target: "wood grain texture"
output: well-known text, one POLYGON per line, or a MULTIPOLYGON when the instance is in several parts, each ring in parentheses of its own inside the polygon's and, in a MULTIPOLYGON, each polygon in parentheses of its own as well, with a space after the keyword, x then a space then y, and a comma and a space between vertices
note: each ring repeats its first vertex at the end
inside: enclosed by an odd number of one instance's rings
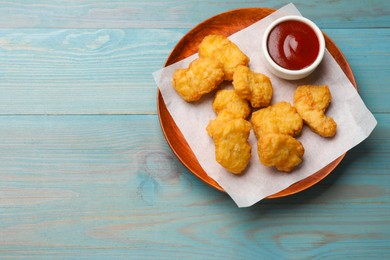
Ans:
MULTIPOLYGON (((187 31, 180 29, 175 30, 161 29, 68 29, 64 30, 48 29, 9 29, 0 31, 0 91, 0 114, 124 114, 135 113, 156 114, 156 86, 151 74, 162 67, 171 50, 187 31)), ((390 111, 388 84, 387 78, 390 72, 390 64, 388 56, 390 48, 387 43, 390 39, 388 29, 342 30, 326 29, 325 33, 332 39, 344 54, 355 75, 360 94, 373 112, 383 112, 390 111)))
POLYGON ((0 30, 0 48, 2 52, 0 59, 0 88, 2 92, 0 99, 0 113, 5 114, 15 113, 24 114, 95 114, 118 113, 150 113, 156 110, 155 96, 156 87, 151 74, 162 66, 170 47, 181 36, 181 32, 158 30, 141 30, 137 29, 123 30, 114 29, 72 30, 59 30, 36 29, 32 30, 0 30), (159 35, 160 39, 155 39, 155 35, 159 35))
POLYGON ((239 209, 227 195, 209 187, 190 173, 175 157, 163 137, 156 113, 156 86, 150 73, 161 68, 173 47, 190 29, 204 20, 221 12, 237 8, 256 7, 279 8, 287 3, 275 1, 192 0, 186 1, 80 0, 74 1, 17 0, 0 2, 0 258, 45 259, 324 259, 382 259, 390 255, 390 138, 389 47, 390 7, 388 1, 318 1, 293 1, 303 15, 315 21, 343 52, 355 75, 360 94, 378 121, 378 126, 369 138, 349 152, 334 173, 313 187, 296 195, 274 200, 263 201, 251 208, 239 209))
MULTIPOLYGON (((177 160, 168 147, 159 129, 157 115, 104 116, 0 116, 0 130, 2 137, 0 144, 1 185, 0 194, 0 254, 5 257, 26 256, 30 257, 101 258, 148 258, 227 259, 289 258, 295 256, 306 258, 321 257, 326 258, 367 257, 387 254, 390 235, 390 189, 388 184, 390 123, 379 125, 370 138, 352 150, 333 174, 311 189, 290 197, 262 202, 257 206, 239 210, 225 194, 212 189, 190 174, 177 160), (371 168, 364 166, 374 158, 371 168), (383 167, 375 168, 375 163, 379 163, 383 167)), ((378 116, 378 120, 390 122, 388 114, 378 116)))
MULTIPOLYGON (((18 0, 14 1, 3 1, 0 7, 0 28, 135 28, 190 28, 202 21, 216 14, 230 10, 239 8, 258 7, 279 8, 289 2, 278 2, 267 0, 250 0, 246 1, 222 0, 206 1, 208 0, 166 1, 152 0, 144 2, 121 0, 110 1, 100 0, 96 1, 90 0, 70 1, 58 0, 54 1, 44 0, 33 1, 29 0, 18 0)), ((365 28, 390 27, 390 3, 385 0, 379 0, 367 2, 350 0, 334 1, 328 1, 315 0, 308 2, 304 0, 298 0, 293 2, 305 17, 316 20, 320 27, 336 28, 365 28)))

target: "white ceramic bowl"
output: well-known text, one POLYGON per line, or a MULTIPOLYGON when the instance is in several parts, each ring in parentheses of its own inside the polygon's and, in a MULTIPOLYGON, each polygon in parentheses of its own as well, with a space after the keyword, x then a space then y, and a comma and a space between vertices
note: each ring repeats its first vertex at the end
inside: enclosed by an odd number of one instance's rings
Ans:
POLYGON ((297 80, 305 77, 312 73, 318 66, 321 62, 323 58, 325 50, 325 40, 323 35, 320 29, 313 22, 308 19, 301 16, 285 16, 278 19, 271 23, 267 28, 263 37, 262 44, 262 50, 266 66, 272 73, 278 77, 289 80, 297 80), (280 23, 291 20, 296 21, 302 22, 310 26, 314 31, 318 39, 319 45, 319 49, 318 54, 316 58, 312 64, 302 69, 296 70, 292 70, 284 68, 278 65, 271 57, 268 51, 267 43, 269 35, 273 28, 280 23))

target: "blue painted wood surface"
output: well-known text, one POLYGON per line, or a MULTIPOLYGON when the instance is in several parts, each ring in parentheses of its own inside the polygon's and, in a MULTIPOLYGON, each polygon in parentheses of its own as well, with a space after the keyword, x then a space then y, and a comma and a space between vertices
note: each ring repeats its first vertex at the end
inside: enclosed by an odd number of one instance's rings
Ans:
POLYGON ((161 132, 156 111, 156 86, 150 73, 161 68, 174 45, 188 30, 208 17, 234 8, 255 7, 279 8, 286 3, 275 1, 194 1, 88 1, 36 1, 21 0, 0 2, 0 258, 51 259, 334 259, 384 259, 390 256, 390 58, 390 5, 388 1, 294 1, 302 14, 315 21, 336 43, 347 59, 354 73, 362 98, 378 120, 378 126, 369 138, 350 151, 342 162, 330 176, 310 189, 295 195, 279 199, 263 201, 250 208, 239 209, 227 195, 211 188, 196 178, 174 157, 161 132))

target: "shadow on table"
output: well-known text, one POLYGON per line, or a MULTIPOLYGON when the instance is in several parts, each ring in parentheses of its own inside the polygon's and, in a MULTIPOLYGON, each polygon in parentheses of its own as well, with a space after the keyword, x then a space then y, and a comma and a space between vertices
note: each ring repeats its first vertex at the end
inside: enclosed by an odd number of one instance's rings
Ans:
MULTIPOLYGON (((334 196, 327 196, 332 193, 333 186, 337 185, 339 179, 342 178, 346 174, 351 173, 349 169, 354 162, 357 161, 368 152, 369 154, 369 145, 365 143, 362 143, 352 151, 348 152, 344 158, 339 165, 335 168, 333 172, 324 179, 315 185, 307 189, 296 194, 280 198, 264 200, 258 203, 259 208, 269 205, 302 205, 314 203, 322 204, 325 203, 333 203, 330 201, 325 200, 330 197, 334 198, 334 196)), ((254 207, 250 207, 255 211, 258 210, 254 207)))

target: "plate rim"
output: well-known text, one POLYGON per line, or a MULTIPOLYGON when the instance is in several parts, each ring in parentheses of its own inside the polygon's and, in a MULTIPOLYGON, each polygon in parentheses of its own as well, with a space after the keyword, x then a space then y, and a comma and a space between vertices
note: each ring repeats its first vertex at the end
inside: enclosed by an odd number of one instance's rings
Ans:
MULTIPOLYGON (((179 129, 167 109, 158 86, 157 88, 157 110, 160 126, 167 142, 171 149, 182 164, 194 175, 205 183, 214 188, 223 192, 226 192, 220 185, 205 172, 179 129), (177 150, 177 146, 168 137, 167 130, 161 116, 162 113, 167 113, 171 121, 167 123, 169 124, 177 129, 180 141, 184 143, 182 145, 187 146, 190 152, 195 159, 196 167, 187 162, 177 150), (202 170, 204 174, 200 174, 193 168, 196 168, 201 167, 197 170, 202 170)), ((282 190, 266 197, 263 199, 274 199, 292 195, 305 190, 315 185, 332 173, 334 169, 338 166, 345 156, 346 152, 318 171, 301 180, 294 183, 282 190)), ((226 11, 212 16, 201 22, 187 32, 176 44, 171 51, 166 60, 164 67, 172 64, 176 62, 173 55, 176 49, 183 45, 185 38, 201 29, 203 25, 211 22, 221 16, 228 15, 233 15, 238 12, 255 11, 270 12, 258 20, 258 21, 276 11, 276 9, 268 8, 252 7, 254 8, 239 8, 226 11)), ((352 70, 344 55, 331 38, 323 32, 328 50, 340 67, 340 62, 344 66, 343 71, 356 90, 359 90, 352 70)))

